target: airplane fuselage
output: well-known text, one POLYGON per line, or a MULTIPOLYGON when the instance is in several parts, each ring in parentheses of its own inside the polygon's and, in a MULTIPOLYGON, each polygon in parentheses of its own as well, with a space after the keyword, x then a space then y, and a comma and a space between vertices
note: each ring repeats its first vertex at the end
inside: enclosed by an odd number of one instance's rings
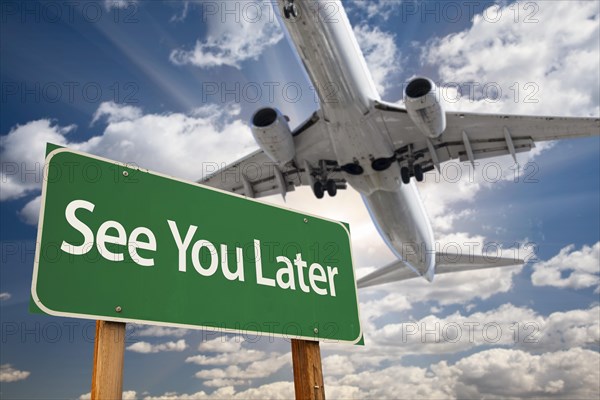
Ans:
MULTIPOLYGON (((359 165, 363 172, 359 174, 344 173, 344 177, 351 186, 361 193, 372 218, 381 235, 395 255, 404 260, 421 275, 432 278, 435 266, 435 253, 432 229, 414 183, 402 184, 399 163, 394 163, 383 171, 376 171, 371 166, 374 159, 393 157, 395 151, 393 143, 387 132, 382 131, 375 123, 373 118, 366 118, 373 110, 374 102, 381 99, 341 2, 328 0, 294 1, 298 13, 298 17, 283 20, 291 41, 296 49, 320 98, 321 111, 339 166, 359 165)), ((278 0, 281 9, 289 3, 285 0, 278 0)))

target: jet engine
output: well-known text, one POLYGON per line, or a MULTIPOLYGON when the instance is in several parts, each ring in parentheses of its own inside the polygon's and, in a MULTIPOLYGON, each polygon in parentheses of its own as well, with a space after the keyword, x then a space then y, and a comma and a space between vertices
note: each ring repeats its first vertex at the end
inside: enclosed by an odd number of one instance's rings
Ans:
POLYGON ((252 133, 257 143, 260 147, 271 160, 281 165, 283 165, 291 161, 295 155, 295 147, 291 130, 287 120, 277 109, 271 108, 261 108, 252 116, 252 133))
POLYGON ((405 90, 405 105, 408 113, 411 118, 420 131, 425 135, 431 138, 436 138, 440 136, 446 128, 446 117, 442 105, 439 101, 437 87, 430 79, 419 77, 411 80, 408 84, 405 90))

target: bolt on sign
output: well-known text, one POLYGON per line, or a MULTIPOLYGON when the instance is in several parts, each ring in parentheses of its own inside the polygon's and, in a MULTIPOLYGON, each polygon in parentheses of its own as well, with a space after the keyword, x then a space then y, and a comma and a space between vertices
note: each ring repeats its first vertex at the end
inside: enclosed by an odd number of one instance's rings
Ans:
POLYGON ((46 165, 32 287, 32 301, 42 312, 57 316, 140 323, 280 336, 294 338, 358 343, 362 337, 348 228, 344 224, 271 205, 65 148, 49 147, 46 165))

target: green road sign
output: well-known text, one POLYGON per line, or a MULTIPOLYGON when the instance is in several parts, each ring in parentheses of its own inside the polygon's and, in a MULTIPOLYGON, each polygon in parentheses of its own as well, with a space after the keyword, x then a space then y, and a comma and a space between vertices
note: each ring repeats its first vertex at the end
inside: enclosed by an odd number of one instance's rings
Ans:
POLYGON ((50 152, 47 157, 32 287, 33 302, 45 313, 60 316, 255 333, 293 338, 314 339, 357 343, 361 337, 355 279, 353 270, 348 229, 343 224, 274 206, 71 150, 60 148, 50 152))

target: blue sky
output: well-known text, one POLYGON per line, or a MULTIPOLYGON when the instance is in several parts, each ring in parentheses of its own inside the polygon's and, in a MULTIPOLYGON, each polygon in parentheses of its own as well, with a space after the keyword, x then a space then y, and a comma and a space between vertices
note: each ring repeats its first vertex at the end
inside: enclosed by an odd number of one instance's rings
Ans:
MULTIPOLYGON (((81 2, 73 8, 68 2, 2 1, 0 37, 1 116, 0 275, 1 350, 0 393, 3 398, 77 398, 89 392, 93 349, 93 322, 28 314, 28 307, 44 146, 49 141, 192 180, 202 177, 204 162, 230 162, 256 148, 248 128, 249 117, 259 106, 274 105, 290 116, 294 127, 318 107, 304 73, 267 3, 244 2, 231 14, 221 2, 81 2), (252 13, 251 3, 260 6, 261 18, 252 13), (302 96, 282 90, 300 88, 302 96)), ((437 277, 433 285, 420 279, 359 292, 367 347, 322 345, 325 380, 328 398, 397 398, 400 392, 411 398, 498 397, 598 398, 599 366, 600 143, 598 137, 539 145, 535 152, 518 158, 522 167, 518 174, 509 158, 492 159, 471 173, 469 165, 448 163, 442 175, 429 174, 419 188, 441 246, 501 244, 505 253, 531 257, 524 267, 437 277), (458 324, 463 330, 460 340, 435 341, 433 335, 421 337, 423 327, 445 335, 458 324), (455 182, 448 174, 459 169, 463 177, 455 182), (501 337, 492 341, 496 325, 503 331, 501 337), (472 341, 465 329, 475 325, 472 341), (501 171, 504 179, 494 179, 493 171, 501 171), (419 334, 406 335, 414 327, 419 334)), ((600 11, 597 2, 443 2, 350 1, 343 2, 383 99, 401 102, 403 83, 415 75, 426 75, 447 88, 446 109, 545 115, 599 116, 600 80, 598 25, 600 11), (501 89, 501 95, 482 92, 486 85, 501 89), (461 87, 460 97, 451 89, 461 87)), ((283 340, 240 340, 210 332, 131 326, 128 335, 124 387, 129 398, 210 398, 289 397, 293 396, 289 343, 283 340)), ((351 190, 318 202, 308 189, 289 194, 287 206, 351 223, 356 273, 360 276, 393 259, 376 232, 357 193, 351 190)))

